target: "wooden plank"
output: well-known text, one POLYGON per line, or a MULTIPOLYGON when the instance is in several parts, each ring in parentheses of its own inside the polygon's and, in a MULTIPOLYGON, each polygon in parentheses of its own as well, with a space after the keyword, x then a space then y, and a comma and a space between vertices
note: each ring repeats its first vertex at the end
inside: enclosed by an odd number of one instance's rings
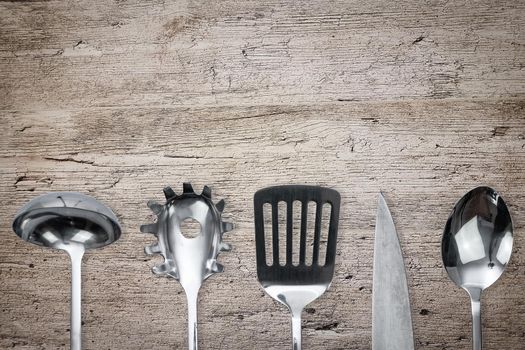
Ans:
POLYGON ((0 108, 13 110, 127 106, 199 106, 278 105, 355 100, 371 100, 520 97, 525 93, 523 62, 524 40, 521 25, 525 10, 523 2, 464 1, 404 2, 393 4, 389 1, 303 1, 283 4, 277 1, 222 1, 216 4, 204 2, 127 1, 103 2, 90 0, 75 3, 59 1, 33 2, 1 2, 0 21, 0 108))
POLYGON ((236 229, 225 238, 235 249, 219 256, 227 271, 206 281, 200 295, 199 327, 202 349, 284 348, 290 343, 289 313, 262 292, 256 278, 252 204, 253 193, 259 188, 278 183, 304 183, 326 185, 341 191, 342 204, 336 275, 331 289, 304 312, 303 331, 305 349, 363 349, 370 348, 373 230, 378 190, 384 190, 398 228, 408 270, 417 349, 468 349, 470 345, 469 307, 467 295, 449 282, 440 259, 440 236, 450 209, 465 191, 482 183, 493 186, 502 193, 514 217, 516 238, 511 265, 500 281, 484 294, 485 349, 518 349, 525 338, 525 298, 520 287, 525 283, 523 247, 523 218, 525 203, 520 189, 525 185, 525 122, 522 99, 487 101, 350 102, 320 105, 189 108, 97 108, 35 112, 1 112, 4 131, 0 146, 1 195, 5 203, 0 209, 0 223, 3 240, 0 256, 1 294, 0 347, 22 349, 67 349, 69 274, 67 256, 25 243, 13 234, 8 224, 18 208, 30 198, 53 190, 73 190, 91 194, 114 209, 125 230, 122 239, 116 244, 86 255, 84 267, 84 338, 85 349, 165 349, 186 347, 185 295, 176 281, 154 277, 148 269, 160 260, 144 256, 142 248, 154 239, 137 231, 140 224, 152 222, 152 215, 145 204, 148 199, 163 199, 161 188, 168 183, 179 191, 182 181, 192 181, 198 191, 205 184, 211 185, 215 198, 227 200, 225 216, 236 224, 236 229))

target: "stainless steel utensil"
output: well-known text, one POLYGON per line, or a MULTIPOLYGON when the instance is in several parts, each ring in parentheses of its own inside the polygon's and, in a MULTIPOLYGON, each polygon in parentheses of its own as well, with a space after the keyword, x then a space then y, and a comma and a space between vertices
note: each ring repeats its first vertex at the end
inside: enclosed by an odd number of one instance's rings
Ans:
POLYGON ((384 197, 380 193, 378 204, 375 233, 374 248, 373 287, 372 350, 409 350, 414 349, 414 343, 410 303, 404 262, 396 229, 390 212, 384 197))
POLYGON ((222 222, 221 217, 225 204, 223 200, 214 205, 211 199, 211 189, 205 185, 201 195, 196 195, 190 183, 183 183, 183 194, 178 195, 169 187, 164 188, 166 203, 162 205, 150 200, 147 205, 157 216, 157 221, 153 224, 141 225, 140 230, 144 233, 152 233, 158 238, 158 242, 145 248, 145 254, 161 254, 165 261, 152 269, 155 274, 174 278, 179 281, 186 293, 188 306, 188 346, 190 350, 198 349, 197 332, 197 309, 198 293, 203 281, 215 273, 223 271, 223 266, 217 263, 217 257, 220 251, 228 251, 232 248, 229 244, 222 242, 223 234, 233 229, 233 224, 226 222, 222 222), (181 229, 183 222, 191 218, 200 224, 200 231, 198 235, 192 238, 185 237, 181 229))
POLYGON ((276 300, 288 307, 292 314, 292 322, 293 350, 301 350, 301 315, 303 308, 323 294, 328 288, 333 278, 336 250, 340 201, 340 196, 338 192, 332 189, 313 186, 286 185, 266 188, 256 192, 254 199, 255 225, 257 268, 258 279, 266 293, 276 300), (307 216, 308 204, 311 200, 316 203, 315 231, 313 239, 312 261, 306 261, 307 251, 307 225, 313 224, 307 222, 307 216), (327 240, 326 257, 324 261, 319 259, 322 212, 324 203, 331 205, 327 240), (299 201, 301 205, 301 215, 299 247, 293 247, 293 201, 299 201), (272 233, 264 231, 264 218, 263 207, 265 203, 270 203, 272 210, 272 233), (279 232, 278 211, 278 205, 281 201, 286 203, 286 232, 279 232), (273 257, 271 266, 267 263, 265 241, 271 240, 273 257), (279 263, 279 244, 286 244, 286 263, 283 265, 279 263), (293 250, 299 250, 299 262, 296 266, 292 261, 293 250))
POLYGON ((482 291, 491 285, 500 277, 507 265, 511 255, 513 242, 513 232, 511 216, 503 199, 492 189, 488 187, 477 187, 466 194, 456 204, 450 215, 443 233, 442 244, 442 257, 445 268, 450 278, 460 287, 467 291, 471 299, 473 338, 473 349, 478 350, 482 349, 482 331, 480 305, 482 291))
POLYGON ((22 207, 15 216, 12 227, 16 234, 26 241, 36 244, 66 251, 70 257, 72 269, 70 339, 72 350, 81 350, 81 263, 83 255, 86 249, 98 248, 113 243, 121 236, 121 228, 114 213, 109 208, 92 198, 82 194, 73 192, 54 192, 35 198, 22 207))

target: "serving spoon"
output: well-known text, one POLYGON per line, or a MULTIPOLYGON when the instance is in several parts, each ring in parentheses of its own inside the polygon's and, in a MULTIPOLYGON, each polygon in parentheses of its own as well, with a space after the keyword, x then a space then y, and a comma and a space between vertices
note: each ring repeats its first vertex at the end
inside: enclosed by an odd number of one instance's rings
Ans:
POLYGON ((488 187, 478 187, 465 194, 456 204, 450 215, 443 233, 442 244, 442 257, 445 268, 450 278, 460 287, 467 291, 471 299, 473 338, 472 342, 474 350, 482 350, 482 333, 480 303, 482 291, 494 283, 501 275, 505 269, 511 256, 513 241, 513 232, 511 216, 505 203, 498 193, 488 187))
POLYGON ((39 245, 63 250, 67 252, 71 260, 72 273, 71 294, 70 337, 70 350, 81 350, 81 261, 86 249, 98 248, 113 243, 121 236, 121 228, 114 213, 108 208, 93 198, 76 192, 53 192, 35 198, 23 206, 17 213, 13 222, 13 229, 17 235, 26 241, 39 245))

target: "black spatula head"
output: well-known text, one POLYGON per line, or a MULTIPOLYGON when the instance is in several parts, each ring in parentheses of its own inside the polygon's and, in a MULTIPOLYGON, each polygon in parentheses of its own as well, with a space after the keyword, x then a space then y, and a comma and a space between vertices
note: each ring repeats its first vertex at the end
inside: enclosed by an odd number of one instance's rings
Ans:
POLYGON ((334 269, 340 205, 340 196, 338 192, 332 189, 317 186, 297 185, 285 185, 265 188, 257 191, 254 197, 257 268, 259 281, 285 281, 290 284, 299 284, 325 283, 332 280, 334 269), (319 257, 323 209, 330 207, 326 253, 324 261, 320 261, 319 257), (300 233, 299 247, 293 247, 293 204, 296 200, 301 203, 300 233), (306 263, 307 241, 307 229, 312 224, 314 228, 312 259, 311 265, 306 263), (278 207, 279 202, 284 202, 286 206, 286 232, 279 232, 278 207), (269 204, 271 208, 271 232, 265 232, 264 204, 269 204), (286 245, 286 259, 284 265, 279 265, 279 242, 286 245), (308 222, 308 202, 314 202, 316 206, 314 222, 308 222), (272 264, 267 264, 266 240, 272 240, 272 264), (299 264, 292 264, 292 258, 294 250, 299 252, 299 264))

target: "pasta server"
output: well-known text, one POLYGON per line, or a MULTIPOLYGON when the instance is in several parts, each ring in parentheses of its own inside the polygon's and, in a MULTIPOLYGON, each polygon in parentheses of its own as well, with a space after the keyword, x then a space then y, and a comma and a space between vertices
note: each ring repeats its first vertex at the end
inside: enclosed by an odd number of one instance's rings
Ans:
POLYGON ((163 205, 152 201, 147 202, 148 207, 158 216, 155 223, 140 226, 140 231, 144 233, 153 233, 158 241, 144 249, 147 255, 159 254, 164 258, 164 262, 152 268, 154 274, 173 278, 180 282, 186 294, 188 307, 188 349, 193 350, 198 350, 197 331, 197 310, 198 292, 203 282, 209 277, 216 273, 223 271, 223 266, 217 262, 217 257, 220 252, 231 250, 231 246, 221 240, 224 233, 233 229, 233 225, 228 222, 223 222, 221 216, 225 206, 224 199, 215 204, 211 200, 211 189, 205 185, 201 194, 196 194, 190 183, 183 183, 183 194, 177 195, 169 186, 163 189, 167 201, 163 205), (200 231, 197 236, 190 238, 184 236, 180 226, 187 220, 196 220, 200 226, 200 231))

